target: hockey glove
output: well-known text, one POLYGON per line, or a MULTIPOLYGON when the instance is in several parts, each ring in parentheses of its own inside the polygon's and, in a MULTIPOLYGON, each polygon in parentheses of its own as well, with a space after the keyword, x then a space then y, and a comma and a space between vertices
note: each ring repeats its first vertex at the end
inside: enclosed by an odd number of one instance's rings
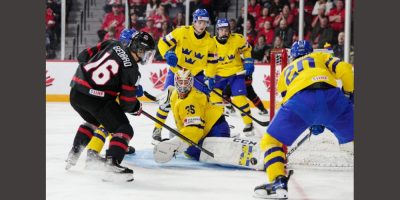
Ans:
POLYGON ((142 112, 142 105, 140 101, 138 99, 134 108, 131 112, 128 113, 135 116, 139 116, 142 112))
POLYGON ((210 91, 212 91, 215 85, 215 78, 212 78, 209 77, 205 78, 205 83, 210 91))
POLYGON ((318 135, 324 132, 325 127, 321 125, 314 125, 309 128, 309 129, 313 135, 318 135))
POLYGON ((172 67, 176 67, 178 59, 174 51, 170 50, 171 51, 167 51, 167 52, 164 56, 168 65, 170 65, 172 67))
POLYGON ((153 153, 153 155, 155 162, 160 163, 165 163, 170 161, 175 155, 179 153, 183 153, 189 146, 186 142, 183 142, 180 138, 176 137, 172 138, 174 139, 163 141, 154 146, 153 153))
POLYGON ((136 88, 136 96, 139 97, 143 96, 144 91, 143 93, 143 87, 140 85, 139 84, 136 88))
POLYGON ((244 61, 244 68, 246 71, 246 75, 251 75, 254 71, 254 59, 250 58, 245 58, 244 61))

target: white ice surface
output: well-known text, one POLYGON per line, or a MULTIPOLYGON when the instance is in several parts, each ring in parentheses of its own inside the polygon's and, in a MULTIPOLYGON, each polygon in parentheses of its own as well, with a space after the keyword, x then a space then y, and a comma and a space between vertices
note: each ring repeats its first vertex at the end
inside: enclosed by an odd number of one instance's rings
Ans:
MULTIPOLYGON (((266 178, 265 172, 248 170, 201 163, 187 159, 181 156, 164 165, 155 163, 152 159, 151 135, 154 123, 143 115, 138 117, 128 116, 134 129, 135 134, 129 145, 136 147, 137 153, 132 156, 126 156, 122 165, 129 167, 134 170, 134 181, 130 183, 101 182, 101 172, 84 170, 84 166, 86 154, 82 154, 77 165, 67 172, 64 168, 67 155, 71 147, 74 136, 78 127, 83 122, 79 116, 68 103, 46 103, 46 200, 126 200, 130 199, 141 200, 177 200, 181 199, 196 200, 237 200, 256 199, 252 197, 254 187, 265 182, 266 178)), ((296 170, 289 182, 289 199, 308 200, 344 200, 353 199, 354 193, 354 174, 352 170, 336 171, 331 171, 324 169, 312 169, 302 168, 296 170)), ((238 133, 243 129, 240 117, 227 117, 228 122, 236 127, 231 130, 233 134, 238 133)), ((157 106, 151 103, 144 103, 144 110, 155 114, 157 106)), ((257 133, 261 134, 265 131, 264 127, 256 125, 257 133)), ((166 123, 173 126, 171 114, 166 123)), ((162 136, 167 136, 168 132, 164 128, 162 136)), ((262 117, 254 114, 259 120, 267 120, 262 117)), ((253 109, 254 113, 258 110, 253 109)))

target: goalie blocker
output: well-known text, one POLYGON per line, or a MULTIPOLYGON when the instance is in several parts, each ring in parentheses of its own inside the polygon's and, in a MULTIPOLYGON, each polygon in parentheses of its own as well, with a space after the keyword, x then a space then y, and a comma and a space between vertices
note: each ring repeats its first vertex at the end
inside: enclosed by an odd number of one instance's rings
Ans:
MULTIPOLYGON (((203 142, 202 147, 207 149, 214 153, 214 158, 202 152, 201 152, 199 157, 195 159, 201 162, 228 165, 247 168, 258 170, 264 170, 263 160, 264 156, 259 145, 259 141, 253 138, 239 138, 217 137, 206 137, 203 142)), ((155 146, 153 152, 155 161, 158 163, 165 163, 170 161, 176 154, 180 153, 190 154, 187 150, 190 145, 176 137, 173 138, 173 139, 161 142, 155 146)))

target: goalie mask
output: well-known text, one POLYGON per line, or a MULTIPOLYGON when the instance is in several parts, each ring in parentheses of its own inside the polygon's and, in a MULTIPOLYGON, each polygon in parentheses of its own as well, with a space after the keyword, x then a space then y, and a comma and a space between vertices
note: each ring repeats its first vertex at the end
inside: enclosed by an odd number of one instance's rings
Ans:
POLYGON ((189 70, 179 70, 175 75, 174 79, 175 85, 175 87, 178 93, 179 98, 185 98, 190 91, 193 86, 193 77, 190 72, 189 70))

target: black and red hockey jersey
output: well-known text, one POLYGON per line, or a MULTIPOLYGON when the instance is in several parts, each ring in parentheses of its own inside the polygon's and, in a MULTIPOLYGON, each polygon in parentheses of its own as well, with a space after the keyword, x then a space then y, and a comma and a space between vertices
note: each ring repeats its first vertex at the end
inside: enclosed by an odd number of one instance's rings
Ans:
POLYGON ((136 88, 139 84, 140 78, 140 73, 136 62, 128 50, 117 40, 108 40, 98 44, 97 46, 85 49, 78 56, 79 67, 72 79, 70 86, 78 91, 97 98, 110 98, 114 99, 119 95, 120 104, 125 112, 131 112, 137 104, 136 93, 136 88))

